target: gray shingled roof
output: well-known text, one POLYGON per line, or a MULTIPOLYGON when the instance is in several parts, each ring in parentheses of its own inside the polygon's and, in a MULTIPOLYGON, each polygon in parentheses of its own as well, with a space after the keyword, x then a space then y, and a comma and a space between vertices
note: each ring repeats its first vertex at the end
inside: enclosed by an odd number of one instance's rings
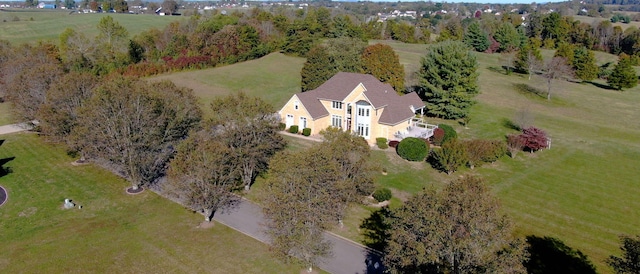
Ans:
POLYGON ((296 94, 313 119, 316 119, 328 115, 329 113, 320 102, 320 99, 334 101, 343 101, 358 85, 362 83, 366 90, 364 94, 375 109, 386 107, 379 121, 380 123, 392 125, 405 121, 414 115, 411 106, 417 109, 425 106, 416 93, 410 93, 403 96, 398 95, 391 85, 383 83, 371 75, 355 73, 339 72, 317 88, 313 90, 296 94))

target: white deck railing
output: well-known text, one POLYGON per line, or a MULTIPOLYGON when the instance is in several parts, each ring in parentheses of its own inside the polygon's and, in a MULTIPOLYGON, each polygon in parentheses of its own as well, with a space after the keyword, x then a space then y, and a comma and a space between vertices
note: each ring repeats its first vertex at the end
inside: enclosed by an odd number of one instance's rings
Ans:
POLYGON ((423 122, 423 120, 419 118, 412 118, 410 125, 405 130, 396 132, 393 136, 399 140, 401 140, 408 137, 412 137, 424 139, 430 138, 434 133, 435 128, 437 128, 437 125, 434 125, 423 122))

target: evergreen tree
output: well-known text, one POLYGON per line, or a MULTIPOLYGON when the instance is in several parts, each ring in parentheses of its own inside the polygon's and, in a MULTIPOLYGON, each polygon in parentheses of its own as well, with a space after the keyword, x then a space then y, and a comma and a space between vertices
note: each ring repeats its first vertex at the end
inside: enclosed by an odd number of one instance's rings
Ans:
POLYGON ((595 79, 598 74, 598 67, 596 64, 595 56, 593 52, 589 50, 585 47, 579 47, 574 52, 574 58, 573 65, 575 72, 576 76, 580 79, 585 81, 589 81, 595 79))
POLYGON ((568 65, 569 64, 573 64, 574 62, 574 54, 575 46, 571 44, 567 43, 560 43, 554 55, 554 57, 562 57, 566 59, 568 65))
POLYGON ((515 66, 516 70, 528 73, 530 78, 531 75, 536 68, 539 67, 543 60, 540 52, 539 47, 532 46, 529 42, 528 44, 521 48, 516 55, 515 66))
POLYGON ((433 45, 425 56, 421 59, 421 66, 418 72, 419 84, 422 94, 426 99, 426 107, 430 115, 450 119, 458 119, 467 116, 469 109, 475 102, 473 99, 479 92, 477 66, 478 66, 476 58, 465 44, 459 41, 445 41, 433 45))
POLYGON ((494 34, 494 38, 500 45, 499 49, 501 52, 506 51, 511 51, 516 49, 520 47, 521 39, 520 34, 512 24, 508 22, 504 22, 499 25, 494 34))
POLYGON ((307 54, 307 60, 304 64, 301 73, 302 78, 301 83, 301 88, 304 93, 304 91, 313 90, 325 82, 337 72, 337 70, 327 51, 326 47, 320 45, 311 49, 307 54))
POLYGON ((610 86, 616 89, 621 90, 624 88, 631 88, 637 86, 638 78, 633 67, 632 67, 630 58, 620 58, 619 62, 616 65, 613 70, 607 81, 610 86))
POLYGON ((478 52, 484 52, 489 47, 490 43, 488 36, 480 27, 479 22, 475 21, 468 27, 466 32, 463 38, 464 43, 478 52))
POLYGON ((365 48, 362 58, 363 72, 374 76, 381 81, 385 83, 389 83, 399 93, 404 93, 404 68, 399 61, 399 57, 389 45, 376 44, 365 48))

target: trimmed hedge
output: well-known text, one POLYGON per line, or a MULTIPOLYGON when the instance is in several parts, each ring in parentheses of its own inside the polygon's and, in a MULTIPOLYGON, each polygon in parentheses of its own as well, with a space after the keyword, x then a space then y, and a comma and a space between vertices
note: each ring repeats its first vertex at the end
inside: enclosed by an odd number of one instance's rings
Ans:
POLYGON ((286 124, 284 123, 279 123, 278 125, 278 129, 281 131, 285 130, 286 128, 286 124))
POLYGON ((296 135, 299 131, 299 126, 297 125, 293 125, 289 128, 289 132, 291 133, 295 133, 296 135))
POLYGON ((383 137, 378 137, 380 138, 376 138, 376 143, 378 147, 378 148, 383 149, 387 149, 388 147, 387 143, 387 139, 383 137))
POLYGON ((311 133, 311 129, 309 128, 304 128, 302 132, 303 135, 306 136, 310 136, 311 133))
POLYGON ((407 160, 412 161, 423 161, 426 157, 429 150, 425 141, 422 139, 411 137, 403 139, 398 145, 397 150, 398 155, 407 160))
POLYGON ((391 199, 392 195, 391 191, 387 188, 376 189, 375 191, 372 195, 375 200, 379 202, 381 202, 386 201, 391 199))
POLYGON ((397 148, 397 147, 399 143, 399 141, 393 140, 394 141, 389 141, 388 146, 393 148, 397 148))

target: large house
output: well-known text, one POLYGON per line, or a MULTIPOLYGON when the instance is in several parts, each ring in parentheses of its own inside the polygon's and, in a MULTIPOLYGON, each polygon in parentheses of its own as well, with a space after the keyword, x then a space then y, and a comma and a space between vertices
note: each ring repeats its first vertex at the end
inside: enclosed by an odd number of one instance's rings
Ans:
POLYGON ((391 85, 383 83, 371 75, 353 73, 339 72, 316 89, 295 94, 291 98, 278 113, 288 128, 296 124, 301 129, 310 128, 313 135, 330 126, 341 128, 345 130, 352 131, 363 137, 371 144, 375 143, 377 137, 383 137, 389 140, 400 140, 406 137, 412 137, 427 138, 432 136, 435 126, 424 124, 420 119, 416 119, 416 113, 421 113, 425 105, 416 93, 410 93, 402 96, 398 95, 391 85))

